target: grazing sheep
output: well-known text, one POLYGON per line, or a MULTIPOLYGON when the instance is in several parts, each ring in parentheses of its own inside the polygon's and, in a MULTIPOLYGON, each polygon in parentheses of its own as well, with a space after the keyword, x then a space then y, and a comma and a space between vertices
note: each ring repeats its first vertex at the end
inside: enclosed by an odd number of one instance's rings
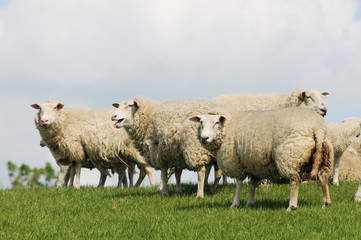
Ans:
MULTIPOLYGON (((111 108, 107 109, 93 110, 66 108, 60 101, 50 100, 44 104, 33 104, 32 107, 39 110, 35 117, 35 123, 43 141, 50 150, 61 170, 57 182, 58 187, 62 186, 64 177, 72 163, 75 162, 76 174, 76 182, 75 187, 80 189, 80 170, 83 164, 90 160, 94 165, 102 174, 109 175, 108 169, 112 169, 120 175, 120 179, 122 179, 127 165, 131 162, 135 162, 141 166, 149 169, 149 166, 134 148, 131 141, 124 130, 117 130, 112 126, 112 122, 106 116, 113 111, 111 108)), ((150 171, 148 177, 152 185, 155 185, 154 177, 150 171)))
POLYGON ((333 180, 333 184, 339 186, 339 176, 340 160, 343 154, 347 149, 356 139, 360 135, 361 125, 361 118, 356 117, 352 117, 344 120, 339 124, 331 122, 327 123, 330 139, 332 143, 334 152, 334 157, 333 180))
MULTIPOLYGON (((136 148, 150 165, 157 169, 161 169, 162 189, 162 194, 168 194, 167 183, 168 177, 167 170, 170 168, 175 168, 175 174, 177 183, 176 188, 176 192, 181 193, 180 176, 183 169, 187 169, 197 171, 198 175, 198 186, 197 197, 203 198, 204 194, 204 186, 205 166, 215 161, 212 155, 201 146, 197 138, 197 129, 196 124, 186 120, 189 117, 197 113, 204 114, 215 108, 220 106, 212 101, 200 100, 172 101, 158 102, 140 96, 132 100, 112 104, 117 109, 111 118, 116 122, 114 127, 124 127, 136 148)), ((210 191, 214 191, 221 176, 216 176, 217 180, 210 191)))
MULTIPOLYGON (((221 95, 211 99, 230 108, 241 111, 246 110, 267 110, 283 108, 296 107, 302 107, 306 108, 311 109, 318 113, 322 116, 325 116, 327 112, 327 109, 324 104, 322 99, 325 97, 331 95, 327 92, 320 92, 316 90, 299 88, 298 89, 294 89, 289 95, 277 93, 265 94, 231 94, 221 95)), ((207 177, 206 180, 207 183, 207 177)))
POLYGON ((333 149, 327 135, 327 127, 324 119, 313 111, 301 108, 287 108, 282 109, 263 111, 241 111, 216 115, 201 115, 195 116, 189 119, 200 123, 198 132, 199 139, 203 146, 216 156, 218 165, 226 175, 237 179, 237 187, 235 197, 231 207, 240 206, 240 190, 246 177, 250 178, 251 193, 247 202, 247 206, 254 203, 255 190, 261 179, 269 179, 274 182, 282 183, 290 181, 290 200, 287 212, 297 208, 298 194, 301 177, 305 172, 312 179, 318 178, 322 186, 324 207, 328 206, 331 202, 328 187, 328 177, 333 159, 333 149))

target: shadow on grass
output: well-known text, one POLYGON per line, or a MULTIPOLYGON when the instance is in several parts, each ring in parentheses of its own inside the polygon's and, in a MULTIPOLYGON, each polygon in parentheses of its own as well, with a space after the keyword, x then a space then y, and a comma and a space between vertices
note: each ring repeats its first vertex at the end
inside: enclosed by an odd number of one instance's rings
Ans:
MULTIPOLYGON (((150 187, 128 188, 122 189, 118 188, 114 188, 115 192, 109 195, 109 198, 125 197, 130 196, 145 196, 150 197, 158 195, 162 195, 160 190, 158 190, 158 186, 154 186, 156 187, 150 187)), ((168 184, 168 195, 163 196, 165 197, 184 196, 194 196, 194 198, 196 198, 198 187, 196 184, 190 183, 184 183, 186 184, 182 184, 182 193, 180 194, 176 193, 176 186, 173 184, 168 184)), ((216 192, 213 194, 210 193, 210 187, 206 187, 205 190, 205 196, 211 196, 215 194, 225 188, 229 187, 230 186, 219 185, 217 188, 216 192)))
MULTIPOLYGON (((283 209, 285 210, 285 212, 288 207, 289 202, 288 201, 276 200, 264 200, 260 201, 256 201, 254 205, 246 207, 246 201, 241 201, 240 203, 240 207, 238 208, 232 208, 235 209, 247 209, 257 211, 261 210, 265 210, 278 211, 283 209)), ((188 210, 205 208, 216 209, 230 209, 230 207, 232 203, 228 201, 216 202, 206 202, 202 199, 200 199, 199 202, 193 203, 183 206, 179 206, 178 209, 181 210, 188 210)), ((298 204, 298 207, 306 207, 311 206, 309 202, 300 201, 298 204)))

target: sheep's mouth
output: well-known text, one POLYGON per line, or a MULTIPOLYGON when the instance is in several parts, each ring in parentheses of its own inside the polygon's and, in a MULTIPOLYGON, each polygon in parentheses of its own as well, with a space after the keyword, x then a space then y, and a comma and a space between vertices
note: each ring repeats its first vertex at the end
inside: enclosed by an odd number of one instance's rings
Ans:
POLYGON ((114 125, 116 128, 120 128, 122 125, 124 121, 124 118, 122 118, 118 120, 114 125))

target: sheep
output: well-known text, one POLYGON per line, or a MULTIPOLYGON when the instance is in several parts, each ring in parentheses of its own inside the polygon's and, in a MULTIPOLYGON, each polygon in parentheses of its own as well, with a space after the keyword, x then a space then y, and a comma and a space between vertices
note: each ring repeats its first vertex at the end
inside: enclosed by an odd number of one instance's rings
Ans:
POLYGON ((294 107, 302 107, 311 109, 318 113, 322 116, 325 116, 328 110, 324 103, 322 99, 330 95, 328 92, 320 92, 316 90, 300 88, 295 89, 289 94, 272 93, 268 94, 228 94, 222 95, 212 98, 212 100, 236 110, 267 110, 283 108, 294 107))
POLYGON ((50 150, 61 170, 57 182, 57 187, 62 187, 64 177, 68 170, 70 165, 75 161, 76 177, 76 182, 75 187, 80 189, 80 169, 83 164, 90 160, 99 171, 105 175, 109 175, 108 169, 113 169, 119 174, 121 179, 124 174, 125 168, 132 160, 146 169, 151 185, 155 185, 152 169, 149 166, 134 148, 131 141, 123 130, 118 131, 112 127, 112 123, 109 118, 104 117, 111 114, 112 108, 96 110, 80 109, 74 109, 65 107, 61 102, 54 100, 50 100, 43 104, 32 104, 31 107, 39 110, 35 117, 35 124, 40 134, 43 141, 50 150))
POLYGON ((334 154, 333 180, 333 184, 339 186, 339 176, 340 160, 343 154, 347 149, 356 139, 360 135, 361 125, 361 118, 356 117, 352 117, 343 120, 340 124, 338 124, 331 122, 327 123, 330 138, 333 146, 334 154))
POLYGON ((293 90, 289 95, 276 93, 266 94, 228 94, 222 95, 212 98, 212 100, 220 103, 233 109, 240 110, 267 110, 283 108, 296 107, 302 107, 311 109, 318 113, 322 116, 326 115, 328 109, 324 104, 322 98, 331 95, 327 92, 320 92, 316 90, 306 89, 302 88, 298 88, 293 90))
POLYGON ((312 110, 300 108, 286 108, 282 109, 263 111, 240 111, 226 112, 216 115, 199 115, 191 117, 191 121, 200 122, 198 136, 202 146, 208 150, 216 157, 218 165, 226 175, 237 180, 237 186, 235 196, 231 207, 239 207, 240 201, 240 192, 245 178, 249 176, 251 191, 246 206, 254 204, 255 189, 261 179, 268 179, 278 183, 290 182, 290 199, 287 211, 297 209, 298 193, 301 177, 304 173, 308 174, 310 179, 319 178, 323 192, 323 207, 330 205, 331 201, 328 188, 328 178, 333 160, 333 149, 327 134, 327 127, 323 118, 312 110))
MULTIPOLYGON (((115 126, 116 128, 124 127, 136 148, 150 165, 156 169, 161 169, 162 195, 168 194, 167 182, 168 178, 167 170, 170 168, 175 168, 176 183, 176 194, 181 192, 180 176, 183 169, 197 171, 198 175, 198 183, 197 198, 204 198, 204 186, 205 166, 215 161, 214 157, 202 147, 197 139, 197 131, 196 124, 189 121, 187 121, 187 117, 198 113, 207 113, 209 110, 220 106, 212 101, 202 100, 172 100, 161 102, 154 101, 144 97, 139 96, 132 100, 112 104, 116 108, 111 120, 116 121, 115 126)), ((220 176, 216 176, 215 182, 210 192, 214 192, 219 180, 220 176)))

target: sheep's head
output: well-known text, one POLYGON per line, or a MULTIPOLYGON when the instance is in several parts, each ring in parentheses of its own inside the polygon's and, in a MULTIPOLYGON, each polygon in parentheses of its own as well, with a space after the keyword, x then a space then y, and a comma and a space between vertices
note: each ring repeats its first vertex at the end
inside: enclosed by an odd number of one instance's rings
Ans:
POLYGON ((302 106, 302 105, 317 112, 318 113, 322 116, 325 116, 328 110, 323 101, 323 98, 330 95, 328 92, 322 92, 322 93, 315 90, 304 90, 298 95, 299 105, 302 106))
POLYGON ((212 151, 218 149, 222 143, 224 138, 223 133, 223 129, 226 119, 224 116, 220 115, 213 115, 209 114, 207 115, 200 115, 191 117, 189 120, 200 123, 198 130, 198 137, 201 144, 207 149, 212 151))
POLYGON ((64 106, 65 105, 58 101, 50 100, 44 104, 32 104, 31 107, 32 107, 39 110, 38 114, 38 118, 39 124, 40 124, 45 127, 47 127, 49 126, 56 121, 57 115, 60 110, 61 112, 61 108, 62 110, 64 106))
POLYGON ((134 114, 138 108, 138 104, 137 101, 133 100, 128 100, 130 101, 123 101, 119 103, 113 103, 112 106, 116 108, 117 108, 113 114, 112 115, 111 120, 117 122, 113 125, 117 128, 129 126, 133 120, 134 114))

